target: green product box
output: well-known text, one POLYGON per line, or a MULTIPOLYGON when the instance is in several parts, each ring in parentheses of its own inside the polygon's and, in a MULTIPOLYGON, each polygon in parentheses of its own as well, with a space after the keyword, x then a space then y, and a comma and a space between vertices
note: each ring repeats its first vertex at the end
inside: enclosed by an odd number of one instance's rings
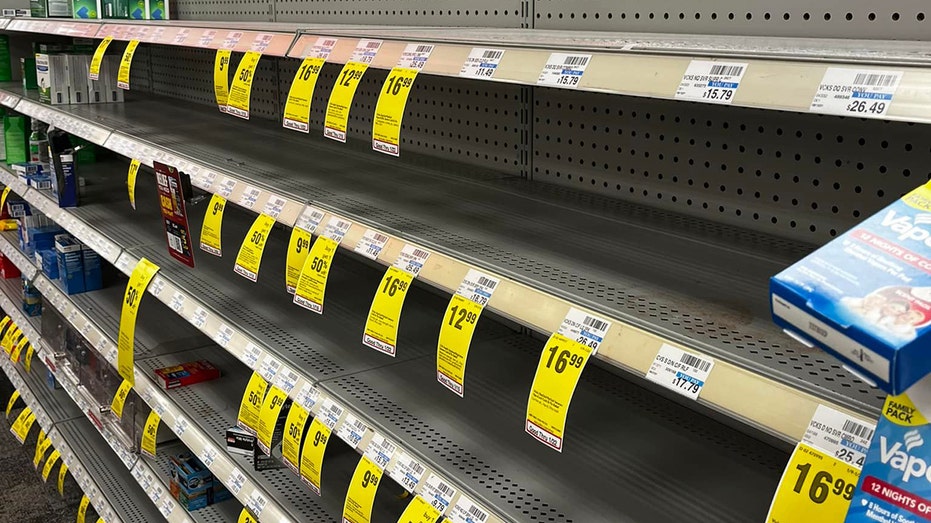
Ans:
POLYGON ((30 131, 30 122, 28 117, 20 115, 6 115, 3 119, 4 140, 5 144, 6 162, 11 164, 16 163, 25 162, 29 160, 28 138, 30 131))
POLYGON ((38 89, 36 73, 36 63, 34 57, 25 57, 20 59, 21 75, 23 79, 23 84, 24 92, 28 90, 34 90, 38 89))
POLYGON ((101 17, 105 19, 129 19, 129 0, 102 0, 102 4, 101 17))
POLYGON ((145 0, 146 6, 146 11, 145 15, 147 19, 156 20, 166 20, 170 19, 169 14, 169 0, 145 0))
POLYGON ((72 0, 73 12, 73 17, 77 19, 100 19, 102 11, 101 7, 100 0, 72 0))
POLYGON ((62 18, 72 18, 72 12, 71 0, 30 0, 30 11, 32 17, 47 18, 45 17, 62 18))
POLYGON ((129 19, 140 20, 146 19, 147 5, 146 0, 129 0, 128 7, 129 13, 129 19))
POLYGON ((0 81, 12 81, 12 64, 10 50, 10 45, 9 36, 6 34, 0 34, 0 81))
POLYGON ((30 0, 29 4, 30 8, 31 17, 36 18, 44 18, 48 17, 47 4, 47 0, 30 0))

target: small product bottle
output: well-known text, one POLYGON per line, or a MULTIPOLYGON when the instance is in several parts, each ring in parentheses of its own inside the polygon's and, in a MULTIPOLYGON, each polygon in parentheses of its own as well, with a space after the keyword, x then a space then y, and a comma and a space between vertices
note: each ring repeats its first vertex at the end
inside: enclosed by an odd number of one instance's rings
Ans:
POLYGON ((49 163, 49 158, 48 137, 46 133, 47 125, 36 119, 32 119, 32 132, 29 137, 30 162, 34 162, 49 163))

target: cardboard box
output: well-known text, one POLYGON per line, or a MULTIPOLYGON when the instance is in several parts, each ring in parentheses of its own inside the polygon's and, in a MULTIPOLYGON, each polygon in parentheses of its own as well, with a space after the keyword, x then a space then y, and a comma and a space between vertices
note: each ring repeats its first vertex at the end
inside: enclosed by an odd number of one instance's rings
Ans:
POLYGON ((88 246, 82 244, 82 255, 83 269, 85 292, 91 292, 102 288, 102 270, 100 258, 97 252, 92 249, 88 246))
POLYGON ((68 295, 85 292, 82 250, 82 244, 77 240, 67 234, 61 234, 55 237, 55 246, 58 258, 59 278, 59 285, 68 295))
POLYGON ((37 53, 35 57, 36 61, 36 75, 39 92, 39 102, 55 105, 70 104, 69 90, 70 82, 68 56, 63 54, 55 54, 37 53))
POLYGON ((5 158, 8 163, 24 162, 29 160, 28 136, 29 136, 30 121, 28 117, 20 115, 6 115, 3 120, 4 124, 4 136, 5 158))
POLYGON ((196 360, 198 361, 188 362, 178 365, 157 369, 154 371, 162 386, 167 390, 190 385, 201 382, 218 378, 221 372, 207 360, 196 360))
POLYGON ((21 274, 17 266, 8 258, 0 253, 0 276, 4 279, 8 279, 20 277, 21 274))
POLYGON ((89 82, 89 69, 90 57, 86 55, 78 54, 67 55, 68 61, 69 87, 68 85, 70 104, 84 104, 88 103, 89 91, 88 80, 89 82))
POLYGON ((171 494, 179 503, 183 507, 189 511, 199 510, 215 503, 221 502, 232 498, 230 491, 218 481, 214 481, 211 486, 199 491, 193 492, 185 489, 173 480, 171 480, 169 485, 171 494))
POLYGON ((74 207, 78 205, 78 197, 79 183, 75 168, 74 155, 69 153, 62 153, 56 158, 52 158, 51 167, 51 187, 53 192, 57 198, 59 207, 74 207))
POLYGON ((100 0, 72 0, 73 17, 76 19, 100 19, 102 10, 100 0))
POLYGON ((56 251, 49 249, 44 249, 42 250, 36 250, 35 253, 36 265, 49 280, 55 280, 59 279, 57 255, 56 251))
POLYGON ((169 0, 145 0, 145 15, 146 19, 155 20, 166 20, 170 19, 169 10, 169 0))
POLYGON ((197 491, 211 485, 213 481, 213 476, 211 471, 196 457, 190 451, 185 451, 180 453, 168 456, 172 464, 171 477, 172 481, 176 482, 179 486, 189 491, 197 491))
POLYGON ((226 443, 228 452, 248 456, 252 456, 256 448, 256 436, 238 427, 231 427, 226 430, 226 443))
POLYGON ((770 284, 772 310, 774 321, 792 335, 806 343, 819 346, 838 357, 857 373, 891 394, 901 393, 931 371, 931 352, 927 349, 931 338, 931 182, 913 191, 772 278, 770 284))
POLYGON ((106 78, 107 82, 105 86, 106 102, 111 103, 120 103, 124 102, 124 90, 117 87, 117 79, 121 57, 113 55, 109 55, 104 57, 101 63, 100 78, 106 78))

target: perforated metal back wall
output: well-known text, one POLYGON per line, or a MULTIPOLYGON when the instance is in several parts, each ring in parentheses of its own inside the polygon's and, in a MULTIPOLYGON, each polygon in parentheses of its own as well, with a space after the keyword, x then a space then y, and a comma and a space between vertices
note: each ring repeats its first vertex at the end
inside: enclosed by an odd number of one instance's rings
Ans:
POLYGON ((554 183, 647 204, 651 206, 817 244, 825 242, 931 177, 931 128, 920 125, 748 109, 547 89, 535 90, 533 180, 554 183))
POLYGON ((173 2, 171 8, 173 17, 181 20, 236 21, 274 21, 274 0, 179 0, 173 2))
POLYGON ((927 40, 931 26, 931 6, 925 0, 892 0, 880 3, 868 0, 847 0, 843 2, 812 2, 804 0, 785 0, 778 2, 759 0, 718 0, 714 2, 696 2, 692 0, 639 0, 631 2, 618 2, 614 0, 534 0, 533 27, 543 29, 605 30, 617 31, 813 37, 927 40))
POLYGON ((485 0, 282 0, 276 0, 277 21, 328 23, 433 26, 520 27, 523 11, 528 8, 529 0, 509 0, 503 1, 485 0))

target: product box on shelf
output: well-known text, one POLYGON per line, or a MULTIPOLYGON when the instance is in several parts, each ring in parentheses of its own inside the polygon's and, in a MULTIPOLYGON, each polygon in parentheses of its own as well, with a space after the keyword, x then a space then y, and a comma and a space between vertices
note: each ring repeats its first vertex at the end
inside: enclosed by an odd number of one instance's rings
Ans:
POLYGON ((89 102, 89 67, 91 56, 84 54, 70 54, 66 55, 68 60, 67 67, 69 78, 68 93, 69 91, 69 99, 71 104, 84 104, 89 102))
POLYGON ((7 163, 25 162, 29 160, 29 155, 28 140, 30 125, 30 121, 28 117, 21 115, 12 115, 8 114, 3 117, 5 157, 7 163))
POLYGON ((100 0, 72 0, 72 5, 73 17, 77 19, 100 19, 102 10, 100 0))
POLYGON ((23 82, 24 95, 27 91, 38 89, 36 73, 36 65, 34 57, 22 57, 20 60, 21 75, 23 82))
POLYGON ((42 311, 42 297, 40 292, 27 280, 23 277, 22 284, 23 289, 22 294, 22 310, 27 316, 34 317, 41 315, 42 311))
POLYGON ((53 155, 50 166, 51 174, 50 178, 51 184, 51 188, 57 199, 60 208, 75 207, 78 205, 79 193, 79 182, 76 170, 76 165, 74 159, 74 154, 70 151, 53 155))
POLYGON ((4 279, 10 279, 20 277, 21 273, 15 264, 8 258, 4 255, 0 253, 0 276, 4 279))
POLYGON ((146 19, 155 20, 166 20, 170 19, 170 0, 145 0, 145 11, 146 19))
POLYGON ((53 105, 71 104, 69 90, 70 84, 69 60, 68 55, 60 54, 36 53, 35 57, 36 63, 36 75, 40 102, 53 105))
POLYGON ((256 471, 280 469, 285 467, 282 458, 281 446, 285 427, 286 420, 292 404, 292 400, 288 397, 282 407, 279 416, 272 434, 270 449, 270 454, 266 455, 259 447, 258 442, 254 451, 253 465, 256 471))
POLYGON ((216 481, 211 471, 196 457, 191 453, 187 451, 169 456, 172 465, 170 483, 170 493, 188 510, 196 510, 217 502, 232 498, 231 494, 220 482, 216 481))
POLYGON ((252 456, 256 449, 256 436, 238 427, 234 426, 227 429, 225 434, 227 450, 229 452, 247 456, 252 456))
POLYGON ((51 280, 55 280, 59 279, 58 262, 56 250, 48 249, 34 251, 36 264, 44 275, 51 280))
POLYGON ((48 387, 53 390, 60 389, 62 388, 56 379, 55 375, 50 369, 46 369, 46 373, 45 380, 48 387))
POLYGON ((98 253, 86 245, 82 245, 82 260, 85 292, 91 292, 102 288, 102 270, 101 261, 98 253))
POLYGON ((931 336, 931 182, 913 191, 772 278, 770 284, 772 313, 776 323, 794 336, 809 344, 816 344, 840 358, 851 368, 886 391, 895 394, 902 392, 931 371, 931 352, 927 351, 931 336))
POLYGON ((43 18, 47 17, 72 18, 71 4, 70 0, 30 0, 30 12, 32 17, 43 18))
POLYGON ((103 88, 104 102, 111 103, 119 103, 124 102, 124 90, 117 87, 117 78, 121 56, 106 55, 101 62, 100 73, 100 78, 107 80, 103 88))
POLYGON ((221 372, 207 360, 197 360, 176 365, 157 369, 154 371, 164 389, 168 390, 218 378, 221 372))
POLYGON ((59 234, 55 239, 55 246, 58 258, 59 284, 63 291, 70 295, 85 292, 82 247, 80 242, 69 235, 65 234, 59 234))

